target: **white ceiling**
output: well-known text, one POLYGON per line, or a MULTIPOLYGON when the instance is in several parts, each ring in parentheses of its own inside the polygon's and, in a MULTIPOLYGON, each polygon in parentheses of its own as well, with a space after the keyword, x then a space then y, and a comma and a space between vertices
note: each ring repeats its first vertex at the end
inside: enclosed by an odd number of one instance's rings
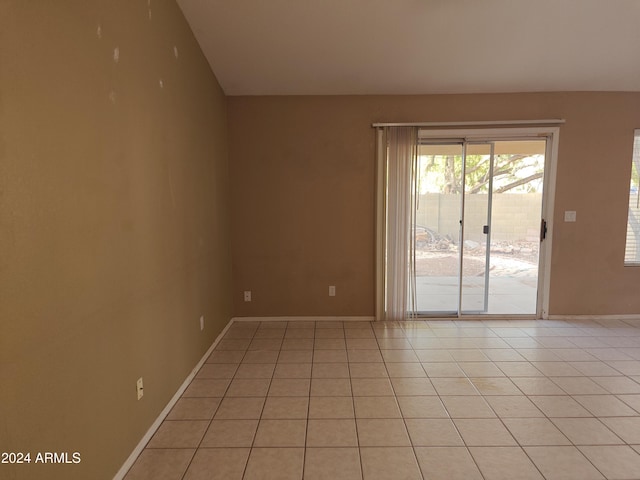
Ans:
POLYGON ((640 91, 640 0, 177 0, 180 5, 226 95, 377 94, 410 94, 544 91, 640 91))

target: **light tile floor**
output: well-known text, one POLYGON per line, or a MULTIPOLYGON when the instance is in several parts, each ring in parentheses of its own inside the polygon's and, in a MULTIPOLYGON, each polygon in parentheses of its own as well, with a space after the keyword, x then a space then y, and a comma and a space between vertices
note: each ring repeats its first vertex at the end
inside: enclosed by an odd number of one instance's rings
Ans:
POLYGON ((397 323, 341 322, 234 322, 126 476, 126 480, 381 479, 469 480, 478 479, 640 479, 640 321, 576 321, 490 320, 478 321, 426 320, 397 323))

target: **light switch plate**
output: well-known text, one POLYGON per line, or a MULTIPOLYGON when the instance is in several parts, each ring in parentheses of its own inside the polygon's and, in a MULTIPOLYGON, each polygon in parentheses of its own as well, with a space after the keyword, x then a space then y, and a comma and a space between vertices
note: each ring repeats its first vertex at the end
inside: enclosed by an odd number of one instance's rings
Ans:
POLYGON ((576 222, 576 211, 565 211, 564 214, 564 221, 567 222, 576 222))

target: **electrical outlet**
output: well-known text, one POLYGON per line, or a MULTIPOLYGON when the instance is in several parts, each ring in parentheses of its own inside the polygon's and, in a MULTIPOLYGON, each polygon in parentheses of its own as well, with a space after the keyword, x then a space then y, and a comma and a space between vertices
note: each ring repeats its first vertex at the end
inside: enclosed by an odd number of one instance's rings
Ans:
POLYGON ((204 316, 200 316, 200 330, 202 331, 204 328, 204 316))
POLYGON ((576 222, 576 211, 565 211, 564 214, 564 221, 567 222, 576 222))
POLYGON ((334 286, 329 286, 329 296, 336 296, 336 287, 334 286))
POLYGON ((143 379, 141 376, 137 381, 136 385, 137 395, 137 399, 140 400, 143 396, 143 379))
POLYGON ((247 302, 251 302, 251 291, 244 291, 244 301, 247 302))

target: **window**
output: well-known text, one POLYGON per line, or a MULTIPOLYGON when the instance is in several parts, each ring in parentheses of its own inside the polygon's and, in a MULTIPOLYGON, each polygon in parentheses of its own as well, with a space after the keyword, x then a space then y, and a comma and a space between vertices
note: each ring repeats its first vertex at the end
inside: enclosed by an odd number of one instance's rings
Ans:
POLYGON ((640 191, 639 184, 640 162, 640 130, 635 130, 634 137, 631 178, 629 190, 629 203, 625 255, 624 265, 640 265, 640 191))

